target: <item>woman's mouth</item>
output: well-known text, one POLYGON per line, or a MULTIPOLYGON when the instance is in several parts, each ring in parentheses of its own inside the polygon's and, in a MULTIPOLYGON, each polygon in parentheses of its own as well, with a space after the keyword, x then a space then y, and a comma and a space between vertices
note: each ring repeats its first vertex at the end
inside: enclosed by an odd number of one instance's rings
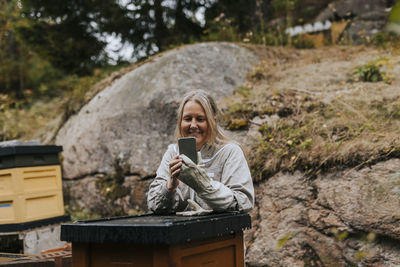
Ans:
POLYGON ((191 135, 200 135, 203 133, 200 131, 189 131, 188 134, 191 135))

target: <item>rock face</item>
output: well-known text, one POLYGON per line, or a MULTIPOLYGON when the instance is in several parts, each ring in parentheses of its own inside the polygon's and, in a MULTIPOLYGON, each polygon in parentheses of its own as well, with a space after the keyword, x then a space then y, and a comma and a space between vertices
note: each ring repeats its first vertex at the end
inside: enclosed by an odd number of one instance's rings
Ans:
MULTIPOLYGON (((83 178, 88 181, 93 180, 101 180, 102 175, 111 182, 99 186, 108 192, 116 185, 122 186, 124 178, 119 179, 118 183, 112 182, 118 169, 123 169, 123 173, 118 176, 140 177, 135 179, 142 179, 154 175, 162 156, 168 145, 174 141, 174 132, 177 108, 182 95, 192 89, 203 89, 211 92, 217 100, 232 94, 234 89, 244 83, 246 74, 259 59, 248 49, 237 45, 224 43, 203 43, 177 49, 156 57, 125 75, 97 95, 73 117, 69 119, 59 132, 56 138, 56 145, 63 145, 63 176, 67 179, 83 178)), ((83 182, 81 188, 75 188, 78 183, 70 182, 65 182, 66 190, 72 194, 72 199, 80 199, 80 203, 90 210, 94 207, 89 199, 93 193, 93 199, 99 198, 95 190, 87 191, 83 182)))
POLYGON ((316 19, 316 21, 320 21, 331 20, 335 18, 335 16, 339 18, 346 18, 358 16, 361 16, 370 12, 384 11, 387 6, 389 1, 385 0, 336 0, 329 4, 328 7, 321 12, 316 19))
POLYGON ((361 170, 349 170, 333 174, 321 175, 315 179, 307 178, 300 173, 288 174, 280 173, 266 181, 259 184, 256 189, 257 193, 256 197, 257 207, 252 213, 254 227, 247 235, 247 253, 246 257, 248 266, 397 266, 400 262, 400 247, 398 243, 400 231, 400 180, 399 159, 392 159, 361 170))
POLYGON ((328 20, 332 21, 342 19, 349 20, 349 23, 344 33, 346 39, 354 43, 364 43, 373 35, 383 30, 386 24, 388 16, 388 12, 386 9, 389 5, 391 1, 383 0, 337 0, 328 5, 328 7, 319 14, 315 20, 316 21, 324 21, 328 20))

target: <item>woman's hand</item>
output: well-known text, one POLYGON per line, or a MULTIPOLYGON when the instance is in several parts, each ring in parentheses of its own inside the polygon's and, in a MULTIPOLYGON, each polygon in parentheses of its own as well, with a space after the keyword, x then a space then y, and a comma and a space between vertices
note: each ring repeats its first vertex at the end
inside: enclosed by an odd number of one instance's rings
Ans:
POLYGON ((182 160, 178 155, 174 157, 169 164, 169 168, 170 178, 167 183, 167 188, 169 191, 173 191, 177 188, 179 184, 179 180, 178 177, 181 171, 182 164, 182 160))

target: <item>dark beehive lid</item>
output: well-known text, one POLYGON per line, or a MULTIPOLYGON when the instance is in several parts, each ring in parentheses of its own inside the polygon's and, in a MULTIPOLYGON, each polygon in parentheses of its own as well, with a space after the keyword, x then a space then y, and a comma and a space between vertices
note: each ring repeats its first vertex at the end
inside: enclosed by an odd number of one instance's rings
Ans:
POLYGON ((150 214, 143 215, 101 219, 97 220, 79 221, 72 224, 62 224, 61 229, 61 240, 71 242, 100 243, 110 243, 118 242, 136 244, 144 244, 148 245, 155 244, 175 244, 201 240, 233 234, 251 228, 251 220, 249 215, 244 213, 235 212, 233 213, 223 213, 200 216, 191 216, 187 217, 171 215, 166 216, 162 216, 150 214))
POLYGON ((49 165, 55 165, 59 164, 58 153, 62 151, 62 146, 50 145, 23 145, 19 146, 14 146, 0 147, 0 169, 4 169, 22 167, 38 166, 49 165))
POLYGON ((67 222, 71 220, 69 215, 63 215, 61 216, 53 217, 44 219, 26 222, 21 223, 5 224, 0 224, 0 233, 8 233, 25 231, 31 229, 55 224, 59 224, 63 222, 67 222))

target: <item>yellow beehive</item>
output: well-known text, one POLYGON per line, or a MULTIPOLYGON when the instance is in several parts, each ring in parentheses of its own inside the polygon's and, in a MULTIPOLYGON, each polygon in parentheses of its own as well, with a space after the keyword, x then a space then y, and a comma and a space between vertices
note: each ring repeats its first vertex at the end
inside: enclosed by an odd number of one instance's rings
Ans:
POLYGON ((61 167, 58 165, 50 165, 46 166, 13 168, 0 170, 0 224, 7 224, 20 223, 39 220, 64 215, 61 175, 61 167))

